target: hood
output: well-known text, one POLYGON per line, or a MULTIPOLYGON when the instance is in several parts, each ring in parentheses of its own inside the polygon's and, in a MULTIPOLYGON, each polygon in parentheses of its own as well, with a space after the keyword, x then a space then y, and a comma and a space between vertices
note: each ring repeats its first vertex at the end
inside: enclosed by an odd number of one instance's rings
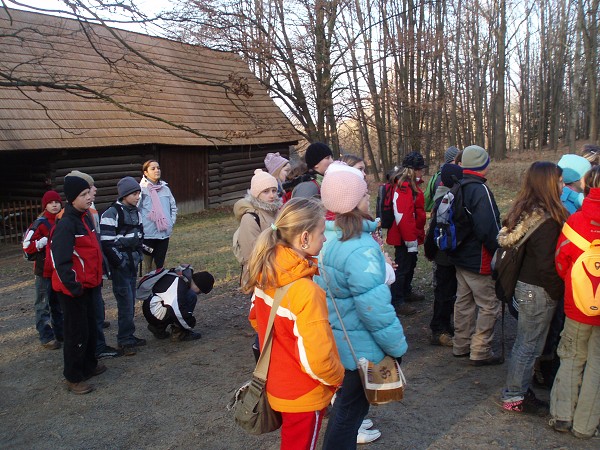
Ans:
POLYGON ((309 277, 312 279, 313 276, 318 274, 318 262, 316 258, 304 258, 291 248, 280 244, 276 248, 276 259, 277 269, 275 274, 276 280, 275 285, 280 286, 288 284, 301 278, 309 277))
POLYGON ((281 199, 277 199, 275 202, 271 203, 264 202, 259 200, 248 192, 243 199, 238 200, 234 205, 233 210, 234 215, 238 222, 241 221, 242 216, 247 212, 256 212, 257 210, 261 210, 266 211, 272 214, 277 212, 281 207, 282 205, 281 199))
MULTIPOLYGON (((140 186, 143 187, 147 187, 148 185, 152 185, 155 183, 153 183, 144 176, 143 176, 140 182, 140 186)), ((167 183, 161 179, 158 184, 161 185, 167 185, 167 183)))
POLYGON ((441 184, 437 187, 433 198, 434 202, 443 197, 446 193, 450 191, 450 188, 441 184))
MULTIPOLYGON (((375 221, 363 220, 363 232, 372 233, 376 231, 379 222, 375 221)), ((339 228, 335 224, 335 220, 326 220, 325 227, 326 231, 334 231, 339 232, 339 236, 341 236, 341 232, 339 228)))
POLYGON ((537 224, 539 222, 548 219, 548 216, 541 210, 534 210, 533 212, 522 214, 518 223, 514 229, 510 230, 506 227, 503 227, 499 232, 497 240, 501 247, 511 247, 517 244, 530 228, 537 224))
POLYGON ((584 198, 581 209, 582 213, 587 217, 597 222, 600 222, 600 188, 591 188, 589 194, 584 198))

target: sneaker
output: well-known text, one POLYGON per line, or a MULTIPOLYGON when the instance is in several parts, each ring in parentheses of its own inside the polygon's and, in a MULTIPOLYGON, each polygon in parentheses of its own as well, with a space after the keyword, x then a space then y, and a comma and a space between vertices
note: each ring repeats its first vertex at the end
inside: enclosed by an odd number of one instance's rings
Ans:
POLYGON ((373 427, 373 423, 371 419, 364 419, 362 422, 360 428, 359 426, 359 430, 365 430, 369 429, 373 427))
POLYGON ((522 400, 511 402, 503 402, 502 408, 507 411, 544 416, 549 413, 549 405, 547 402, 537 399, 532 390, 528 390, 525 396, 522 400))
POLYGON ((158 339, 165 339, 169 337, 170 333, 164 328, 159 327, 155 325, 149 324, 148 323, 147 329, 158 339))
POLYGON ((573 422, 569 421, 558 420, 554 418, 551 418, 549 422, 549 426, 555 430, 555 431, 564 433, 570 431, 572 427, 572 423, 573 422))
POLYGON ((84 381, 89 379, 92 377, 97 376, 103 373, 107 370, 107 366, 101 363, 98 363, 96 367, 89 376, 87 376, 84 380, 84 381))
POLYGON ((448 333, 445 332, 438 335, 432 335, 430 342, 433 346, 434 345, 449 347, 453 347, 453 337, 448 333))
POLYGON ((65 381, 68 391, 72 392, 75 394, 80 395, 87 394, 93 391, 93 386, 84 382, 73 383, 66 380, 65 381))
POLYGON ((381 436, 381 432, 376 429, 359 429, 356 440, 357 444, 365 444, 370 443, 376 440, 381 436))
POLYGON ((57 340, 53 339, 41 345, 46 349, 51 350, 56 350, 61 348, 61 345, 57 340))
POLYGON ((409 316, 413 315, 417 313, 417 309, 405 303, 403 303, 395 307, 395 311, 397 315, 404 316, 409 316))
POLYGON ((137 352, 135 344, 127 344, 123 345, 120 345, 119 348, 124 356, 133 356, 137 354, 137 352))
POLYGON ((407 296, 405 297, 405 301, 408 302, 417 302, 425 300, 425 296, 421 294, 417 294, 417 293, 412 292, 407 296))
POLYGON ((146 341, 145 339, 134 337, 136 336, 133 336, 134 342, 132 345, 136 347, 145 346, 147 342, 146 341))
POLYGON ((185 330, 182 337, 180 337, 179 341, 190 341, 197 340, 201 338, 201 333, 190 330, 185 330))
POLYGON ((100 359, 112 357, 119 357, 123 355, 123 354, 122 350, 113 348, 113 347, 106 345, 103 350, 97 353, 96 356, 97 359, 100 359))
POLYGON ((486 366, 499 365, 504 363, 504 359, 500 356, 492 356, 490 357, 485 359, 479 360, 470 360, 470 365, 475 367, 486 366))

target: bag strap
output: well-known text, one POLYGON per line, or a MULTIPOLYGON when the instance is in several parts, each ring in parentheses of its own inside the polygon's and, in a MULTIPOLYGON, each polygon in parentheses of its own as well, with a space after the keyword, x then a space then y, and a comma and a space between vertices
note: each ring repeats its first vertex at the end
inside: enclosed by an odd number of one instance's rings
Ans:
POLYGON ((580 250, 585 251, 590 245, 590 241, 584 238, 578 233, 566 222, 563 227, 562 232, 566 238, 579 248, 580 250))
POLYGON ((283 298, 295 281, 276 289, 274 299, 269 317, 265 334, 265 342, 253 374, 254 376, 263 380, 267 380, 267 374, 270 361, 273 335, 273 326, 276 313, 283 298))

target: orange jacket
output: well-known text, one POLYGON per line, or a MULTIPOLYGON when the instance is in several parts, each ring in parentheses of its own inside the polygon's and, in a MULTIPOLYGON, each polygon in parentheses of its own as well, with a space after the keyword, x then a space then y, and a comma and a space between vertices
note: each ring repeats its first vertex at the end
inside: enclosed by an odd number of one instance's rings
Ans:
MULTIPOLYGON (((328 313, 325 292, 311 279, 317 272, 317 261, 303 258, 290 248, 278 246, 275 251, 279 271, 275 274, 278 286, 282 286, 298 280, 289 290, 282 300, 274 322, 274 337, 267 381, 267 391, 269 403, 274 410, 285 412, 307 412, 320 410, 327 406, 337 388, 343 381, 344 373, 328 318, 328 313)), ((249 318, 252 325, 258 333, 262 349, 268 320, 276 289, 270 288, 265 291, 255 287, 249 318)))

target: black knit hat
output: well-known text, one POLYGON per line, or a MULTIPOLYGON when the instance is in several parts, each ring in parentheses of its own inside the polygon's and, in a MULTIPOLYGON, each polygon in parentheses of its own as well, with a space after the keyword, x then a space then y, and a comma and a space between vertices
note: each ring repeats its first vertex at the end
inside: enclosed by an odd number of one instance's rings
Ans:
POLYGON ((428 167, 425 163, 422 155, 418 152, 413 151, 406 155, 402 163, 402 167, 409 168, 416 170, 419 170, 428 167))
POLYGON ((323 143, 317 142, 309 145, 306 151, 305 156, 305 161, 307 165, 307 169, 313 169, 320 161, 329 156, 333 156, 332 152, 328 145, 323 143))
POLYGON ((201 272, 193 273, 192 278, 194 282, 201 292, 207 294, 212 290, 214 283, 214 277, 208 272, 205 271, 201 272))
POLYGON ((77 176, 66 176, 64 179, 64 186, 63 188, 66 200, 71 203, 78 197, 80 193, 86 189, 89 189, 90 187, 89 183, 84 179, 77 176))
POLYGON ((453 164, 447 163, 442 166, 441 174, 440 175, 443 186, 450 188, 454 185, 455 181, 463 179, 463 170, 460 166, 453 164))

